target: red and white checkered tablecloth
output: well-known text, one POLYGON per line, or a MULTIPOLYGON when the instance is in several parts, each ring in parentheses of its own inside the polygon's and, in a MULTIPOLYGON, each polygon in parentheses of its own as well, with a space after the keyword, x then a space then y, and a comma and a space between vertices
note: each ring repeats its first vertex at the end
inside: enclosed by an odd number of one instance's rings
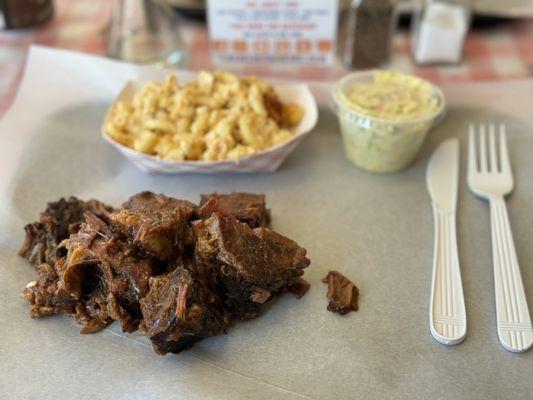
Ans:
MULTIPOLYGON (((410 56, 408 31, 400 31, 395 36, 389 68, 416 74, 439 84, 450 82, 463 82, 517 79, 533 76, 533 20, 517 20, 497 26, 471 32, 466 42, 464 60, 460 65, 423 67, 415 65, 410 56)), ((16 31, 0 31, 0 116, 6 111, 13 99, 21 79, 28 48, 32 44, 51 46, 95 54, 105 55, 106 49, 106 34, 108 26, 111 0, 55 0, 56 13, 53 21, 40 28, 16 31)), ((205 25, 199 22, 181 21, 181 29, 185 43, 188 49, 190 62, 188 68, 195 70, 211 68, 208 35, 205 25)), ((329 81, 345 73, 339 69, 327 70, 319 68, 295 68, 283 70, 266 67, 243 68, 240 72, 268 76, 276 76, 313 81, 329 81)))

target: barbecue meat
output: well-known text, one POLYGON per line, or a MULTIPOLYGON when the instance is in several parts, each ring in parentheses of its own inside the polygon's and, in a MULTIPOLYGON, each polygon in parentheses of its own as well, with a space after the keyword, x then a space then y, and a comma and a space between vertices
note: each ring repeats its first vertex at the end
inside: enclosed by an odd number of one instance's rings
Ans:
POLYGON ((120 232, 128 238, 134 245, 139 247, 157 259, 165 261, 179 256, 186 245, 192 243, 192 236, 189 223, 196 214, 197 206, 190 202, 167 197, 161 194, 157 195, 151 192, 143 192, 133 196, 124 204, 122 209, 111 215, 112 222, 120 232))
POLYGON ((310 285, 301 278, 303 271, 310 263, 305 250, 293 241, 265 227, 270 222, 264 196, 245 193, 225 195, 214 194, 202 196, 201 208, 187 201, 143 191, 132 197, 117 211, 95 200, 84 202, 74 198, 50 203, 38 222, 26 226, 27 235, 21 254, 37 267, 38 279, 29 283, 20 294, 28 302, 31 316, 35 318, 61 313, 75 317, 78 323, 85 324, 80 333, 95 333, 117 320, 125 333, 143 328, 158 354, 176 353, 189 348, 202 339, 224 333, 236 320, 256 317, 260 314, 263 304, 277 294, 289 291, 301 298, 310 285))
POLYGON ((227 217, 233 217, 242 222, 246 223, 252 228, 268 226, 270 221, 270 215, 265 203, 265 196, 261 194, 241 193, 234 193, 225 195, 215 193, 207 195, 202 195, 201 198, 199 213, 200 218, 205 219, 209 218, 214 213, 227 217))
POLYGON ((301 298, 306 294, 310 287, 310 284, 304 279, 300 277, 288 282, 286 288, 288 292, 292 293, 295 297, 299 299, 301 298))
POLYGON ((54 266, 45 262, 37 267, 38 279, 27 284, 20 296, 28 302, 30 310, 30 314, 32 318, 38 318, 58 313, 62 313, 70 315, 76 314, 76 308, 78 301, 68 292, 61 286, 57 269, 61 269, 64 263, 64 259, 59 259, 54 266))
POLYGON ((258 228, 252 229, 246 224, 231 218, 226 218, 218 214, 214 214, 208 219, 193 222, 193 228, 197 236, 196 251, 197 257, 205 263, 210 265, 217 275, 220 294, 227 310, 236 318, 253 318, 260 314, 261 305, 265 302, 274 294, 285 288, 287 284, 303 274, 303 270, 311 263, 306 256, 306 251, 293 241, 275 232, 265 228, 258 228))
POLYGON ((150 283, 150 291, 141 301, 141 308, 144 319, 145 330, 153 345, 155 351, 160 354, 165 354, 169 352, 176 353, 189 348, 199 340, 225 332, 225 328, 229 325, 229 315, 221 307, 218 296, 206 288, 202 282, 194 277, 193 273, 183 265, 178 265, 173 271, 164 276, 152 279, 150 283))
POLYGON ((342 315, 352 311, 358 311, 358 299, 359 291, 355 284, 353 283, 343 275, 337 271, 329 271, 326 277, 322 278, 322 282, 328 284, 327 296, 329 301, 327 308, 330 311, 338 313, 342 315))
POLYGON ((57 247, 61 241, 68 238, 72 234, 77 232, 84 217, 85 212, 91 212, 104 220, 113 209, 97 200, 82 201, 73 196, 67 199, 63 198, 56 202, 49 203, 46 209, 40 216, 39 220, 25 226, 26 237, 19 254, 35 266, 45 263, 53 265, 57 258, 57 247))
POLYGON ((85 222, 77 234, 72 235, 63 245, 68 251, 65 261, 65 267, 60 277, 63 288, 82 304, 84 308, 78 310, 79 320, 103 326, 116 319, 121 323, 123 331, 132 331, 137 329, 141 318, 139 303, 140 299, 148 293, 149 288, 148 283, 155 270, 154 262, 114 233, 111 226, 91 213, 87 213, 85 222))

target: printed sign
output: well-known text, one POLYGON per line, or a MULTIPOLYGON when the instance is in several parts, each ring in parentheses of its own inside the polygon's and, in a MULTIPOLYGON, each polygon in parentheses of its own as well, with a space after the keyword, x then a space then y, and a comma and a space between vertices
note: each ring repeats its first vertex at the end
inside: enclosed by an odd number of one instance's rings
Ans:
POLYGON ((265 0, 261 1, 239 0, 208 0, 208 17, 212 56, 215 63, 255 63, 311 64, 315 66, 325 66, 333 64, 335 59, 335 42, 337 30, 338 8, 338 0, 265 0))

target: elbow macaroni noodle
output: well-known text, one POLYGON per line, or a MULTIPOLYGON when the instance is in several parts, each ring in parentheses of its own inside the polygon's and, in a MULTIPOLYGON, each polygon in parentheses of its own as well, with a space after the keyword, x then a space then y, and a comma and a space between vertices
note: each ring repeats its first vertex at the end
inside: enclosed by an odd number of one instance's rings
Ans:
POLYGON ((151 82, 135 94, 131 103, 119 102, 111 112, 111 117, 104 127, 105 133, 116 141, 137 151, 169 160, 181 161, 186 160, 215 161, 224 160, 235 160, 252 155, 289 140, 293 135, 290 129, 298 125, 305 111, 297 104, 281 104, 271 85, 257 78, 238 78, 234 75, 226 72, 204 72, 199 73, 194 81, 180 85, 175 76, 169 74, 164 83, 151 82))

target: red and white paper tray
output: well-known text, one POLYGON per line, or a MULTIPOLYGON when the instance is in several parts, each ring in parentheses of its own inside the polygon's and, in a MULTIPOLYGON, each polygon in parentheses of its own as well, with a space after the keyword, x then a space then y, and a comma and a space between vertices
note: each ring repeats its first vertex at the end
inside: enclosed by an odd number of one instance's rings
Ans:
POLYGON ((318 110, 316 100, 307 85, 299 83, 273 83, 274 88, 283 103, 291 102, 299 104, 305 111, 304 117, 298 126, 293 129, 294 135, 292 139, 259 153, 233 161, 228 160, 211 162, 201 161, 170 161, 136 151, 115 141, 104 132, 105 124, 111 116, 111 111, 115 104, 120 101, 127 102, 131 101, 135 93, 139 91, 147 82, 130 81, 123 88, 108 110, 101 131, 102 137, 120 151, 127 159, 144 172, 173 174, 188 173, 199 173, 203 174, 216 173, 257 173, 274 172, 303 139, 316 125, 318 118, 318 110))

